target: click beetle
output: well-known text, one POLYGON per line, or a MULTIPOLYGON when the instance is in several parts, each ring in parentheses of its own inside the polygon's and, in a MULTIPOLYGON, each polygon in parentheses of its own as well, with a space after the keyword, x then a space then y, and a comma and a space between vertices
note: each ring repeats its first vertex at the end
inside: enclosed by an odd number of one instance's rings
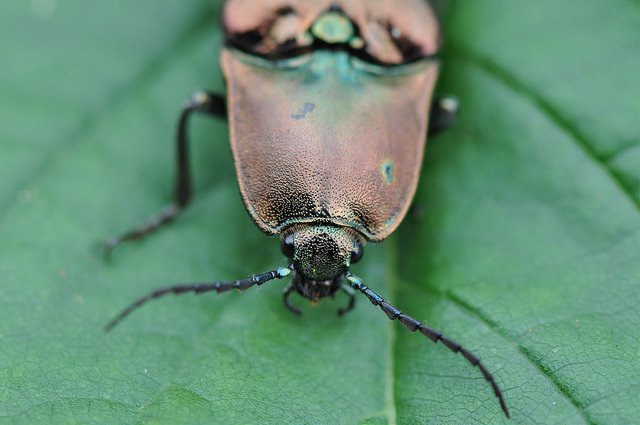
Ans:
POLYGON ((183 109, 177 129, 177 171, 174 202, 141 226, 106 242, 108 252, 124 241, 142 238, 176 218, 192 198, 188 153, 187 122, 195 112, 228 119, 231 145, 239 187, 246 209, 257 226, 267 235, 279 235, 288 266, 232 282, 197 283, 158 289, 132 303, 105 327, 108 331, 145 302, 169 294, 224 292, 234 289, 243 290, 276 279, 291 278, 284 291, 284 305, 298 316, 302 311, 289 302, 293 292, 314 302, 343 290, 349 297, 349 303, 338 311, 341 316, 353 308, 356 293, 361 292, 391 320, 397 320, 409 329, 462 354, 472 366, 477 366, 491 386, 507 418, 509 414, 502 393, 490 372, 474 353, 391 305, 350 271, 350 266, 361 259, 366 241, 381 242, 395 230, 407 212, 417 186, 428 128, 431 134, 446 125, 458 110, 453 99, 431 102, 439 68, 438 53, 441 43, 439 23, 433 10, 426 0, 226 0, 222 17, 226 41, 219 58, 227 86, 227 97, 203 92, 195 94, 183 109))

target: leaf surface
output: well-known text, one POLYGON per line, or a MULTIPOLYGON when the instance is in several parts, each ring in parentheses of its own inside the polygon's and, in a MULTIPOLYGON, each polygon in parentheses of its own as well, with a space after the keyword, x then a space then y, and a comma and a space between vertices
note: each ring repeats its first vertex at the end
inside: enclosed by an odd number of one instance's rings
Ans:
POLYGON ((239 294, 172 297, 147 305, 108 336, 100 328, 123 306, 151 289, 176 282, 239 278, 284 264, 276 240, 263 236, 250 221, 238 194, 225 123, 198 118, 191 125, 197 197, 178 222, 141 243, 123 246, 108 263, 99 256, 99 241, 144 219, 171 197, 174 127, 181 104, 195 88, 225 89, 216 60, 220 46, 219 5, 204 0, 140 2, 101 2, 34 0, 0 5, 0 117, 0 398, 0 423, 261 423, 606 424, 637 423, 640 387, 639 336, 639 219, 638 2, 628 1, 514 2, 510 0, 456 1, 449 7, 445 61, 439 92, 459 95, 463 110, 454 128, 430 141, 413 214, 386 243, 366 246, 364 259, 353 271, 406 312, 439 329, 480 356, 503 389, 514 420, 506 421, 481 373, 461 358, 390 321, 363 298, 349 316, 339 319, 334 313, 346 300, 340 296, 313 308, 296 299, 307 313, 298 319, 281 307, 281 281, 239 294))

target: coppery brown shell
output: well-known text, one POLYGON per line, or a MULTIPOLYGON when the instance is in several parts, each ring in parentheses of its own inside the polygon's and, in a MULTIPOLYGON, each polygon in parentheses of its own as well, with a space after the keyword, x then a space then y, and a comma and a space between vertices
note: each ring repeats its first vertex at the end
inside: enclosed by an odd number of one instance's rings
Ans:
MULTIPOLYGON (((246 207, 259 228, 268 234, 278 234, 295 223, 328 222, 353 228, 372 241, 380 241, 393 232, 405 215, 416 189, 423 155, 431 98, 438 72, 438 64, 432 61, 418 62, 399 74, 376 73, 357 66, 348 53, 340 51, 309 54, 293 66, 283 68, 230 48, 224 48, 220 60, 227 83, 231 143, 240 188, 246 207)), ((421 49, 421 55, 432 55, 439 45, 438 25, 427 3, 419 0, 320 1, 250 0, 232 0, 227 3, 224 14, 225 28, 231 35, 257 31, 267 34, 276 34, 272 40, 262 39, 254 47, 264 53, 279 42, 307 30, 320 15, 336 4, 357 25, 371 51, 381 62, 402 63, 405 59, 389 37, 395 27, 421 49), (292 16, 291 8, 296 16, 286 23, 278 19, 292 16)))

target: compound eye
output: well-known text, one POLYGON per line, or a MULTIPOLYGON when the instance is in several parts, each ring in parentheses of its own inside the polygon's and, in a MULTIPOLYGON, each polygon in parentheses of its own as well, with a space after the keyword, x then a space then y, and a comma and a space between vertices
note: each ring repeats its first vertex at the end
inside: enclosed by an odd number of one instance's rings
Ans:
POLYGON ((351 254, 351 256, 350 263, 353 264, 357 263, 362 258, 363 254, 363 246, 361 242, 359 241, 355 241, 354 244, 354 249, 351 254))
POLYGON ((292 259, 294 255, 295 248, 294 243, 294 236, 293 234, 289 234, 281 239, 281 251, 287 258, 292 259))

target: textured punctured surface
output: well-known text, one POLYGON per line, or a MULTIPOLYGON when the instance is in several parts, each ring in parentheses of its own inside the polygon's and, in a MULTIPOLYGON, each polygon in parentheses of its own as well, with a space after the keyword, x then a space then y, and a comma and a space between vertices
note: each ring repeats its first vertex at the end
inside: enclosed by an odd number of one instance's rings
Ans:
POLYGON ((222 51, 221 63, 227 81, 231 140, 239 183, 245 204, 256 224, 267 234, 276 234, 295 223, 326 222, 356 229, 368 239, 378 241, 387 237, 401 222, 415 192, 422 160, 431 98, 438 71, 438 63, 424 58, 435 53, 439 44, 438 25, 430 8, 424 2, 402 1, 413 7, 411 14, 390 0, 367 3, 367 14, 361 6, 346 2, 267 2, 261 7, 250 7, 250 2, 236 0, 228 3, 224 13, 225 28, 230 46, 222 51))

